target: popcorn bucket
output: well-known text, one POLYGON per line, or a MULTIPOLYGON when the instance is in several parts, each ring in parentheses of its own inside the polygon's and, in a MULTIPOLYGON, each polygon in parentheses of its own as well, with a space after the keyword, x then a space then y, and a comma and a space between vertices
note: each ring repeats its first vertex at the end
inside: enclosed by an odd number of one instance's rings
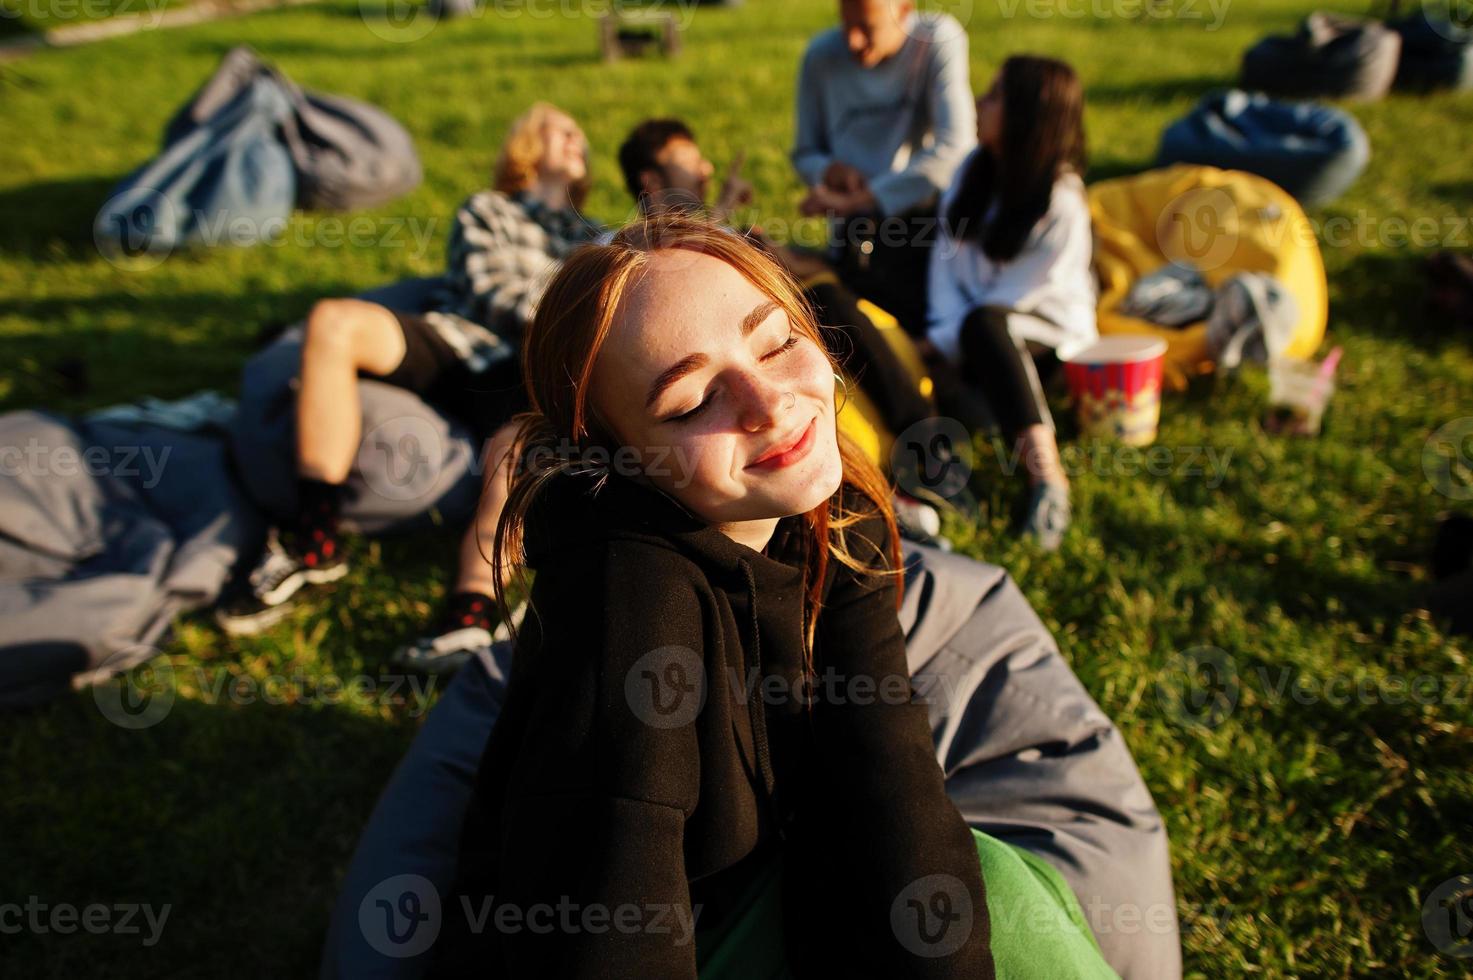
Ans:
POLYGON ((1115 335, 1098 339, 1083 346, 1060 351, 1081 429, 1086 436, 1109 439, 1133 446, 1145 446, 1155 441, 1159 423, 1163 360, 1168 345, 1161 339, 1141 336, 1115 335))

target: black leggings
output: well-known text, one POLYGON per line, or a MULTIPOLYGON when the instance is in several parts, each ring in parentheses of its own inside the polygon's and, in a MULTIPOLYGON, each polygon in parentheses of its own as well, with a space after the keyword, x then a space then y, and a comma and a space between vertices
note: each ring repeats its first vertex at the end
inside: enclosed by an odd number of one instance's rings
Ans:
POLYGON ((1015 336, 1008 326, 1009 318, 1018 314, 998 307, 978 307, 966 318, 961 329, 962 375, 964 380, 982 393, 996 418, 1004 437, 1011 443, 1024 429, 1034 425, 1046 425, 1052 429, 1053 423, 1044 394, 1045 383, 1057 373, 1060 365, 1053 351, 1046 349, 1038 354, 1031 353, 1026 343, 1015 336))
POLYGON ((890 432, 897 434, 933 414, 932 403, 918 391, 917 384, 878 329, 857 305, 857 296, 838 282, 822 282, 808 288, 808 294, 816 309, 830 351, 874 403, 890 432))

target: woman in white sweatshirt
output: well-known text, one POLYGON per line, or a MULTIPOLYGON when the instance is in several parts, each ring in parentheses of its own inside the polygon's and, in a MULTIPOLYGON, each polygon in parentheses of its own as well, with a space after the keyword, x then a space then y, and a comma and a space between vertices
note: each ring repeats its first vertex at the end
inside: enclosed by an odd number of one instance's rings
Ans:
POLYGON ((1007 60, 977 105, 979 147, 967 158, 941 202, 942 234, 930 262, 928 339, 984 397, 1026 467, 1033 493, 1023 529, 1049 551, 1058 547, 1070 518, 1069 491, 1042 385, 1059 366, 1055 352, 1063 345, 1097 337, 1090 216, 1082 178, 1085 162, 1082 88, 1073 70, 1061 61, 1018 55, 1007 60))

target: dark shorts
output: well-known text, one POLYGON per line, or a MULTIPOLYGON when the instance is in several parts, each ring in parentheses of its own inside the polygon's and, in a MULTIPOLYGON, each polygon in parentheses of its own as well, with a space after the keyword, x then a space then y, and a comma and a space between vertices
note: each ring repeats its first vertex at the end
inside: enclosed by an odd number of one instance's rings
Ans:
POLYGON ((483 440, 513 415, 528 408, 528 404, 517 358, 508 359, 482 372, 472 372, 439 333, 422 315, 390 310, 399 322, 405 341, 405 353, 399 365, 389 374, 380 376, 363 370, 360 374, 416 393, 435 408, 464 422, 483 440))

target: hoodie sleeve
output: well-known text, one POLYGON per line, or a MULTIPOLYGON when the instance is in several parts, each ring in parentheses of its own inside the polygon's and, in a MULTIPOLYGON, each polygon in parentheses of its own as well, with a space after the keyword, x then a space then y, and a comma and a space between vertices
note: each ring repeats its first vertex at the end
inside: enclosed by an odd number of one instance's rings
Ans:
MULTIPOLYGON (((818 749, 819 798, 827 852, 843 856, 832 871, 836 878, 830 899, 877 975, 935 978, 992 977, 994 972, 984 883, 972 834, 944 790, 943 775, 936 760, 925 706, 912 698, 903 634, 896 611, 896 577, 865 574, 840 566, 819 616, 816 656, 818 691, 812 720, 818 749)), ((872 567, 887 567, 884 522, 877 516, 852 527, 848 536, 854 556, 872 567)))
POLYGON ((683 851, 685 824, 699 797, 699 757, 694 722, 704 697, 702 658, 707 614, 693 579, 665 553, 653 555, 639 545, 611 541, 604 568, 590 579, 586 619, 566 649, 543 648, 533 655, 551 658, 538 683, 542 691, 520 750, 522 765, 518 790, 508 794, 501 851, 502 881, 491 914, 504 907, 516 926, 502 929, 508 977, 697 977, 694 923, 683 851))

